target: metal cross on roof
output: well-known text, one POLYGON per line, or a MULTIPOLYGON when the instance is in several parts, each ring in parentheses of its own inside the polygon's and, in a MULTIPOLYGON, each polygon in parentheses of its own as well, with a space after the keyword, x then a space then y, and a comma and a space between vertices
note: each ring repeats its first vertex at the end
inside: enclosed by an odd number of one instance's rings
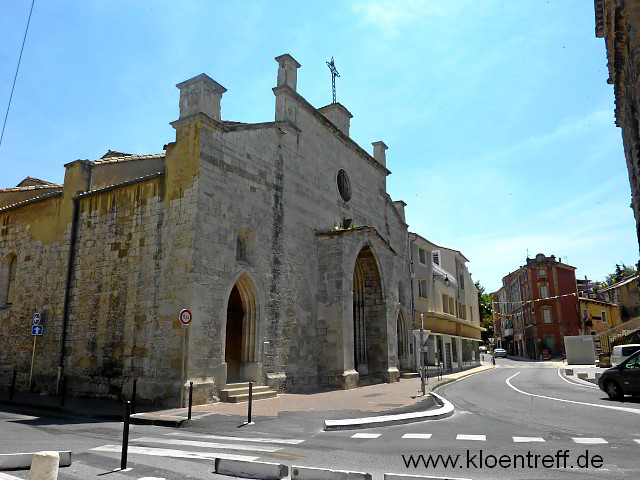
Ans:
POLYGON ((340 76, 335 66, 333 57, 332 55, 331 62, 327 61, 326 63, 329 68, 331 72, 332 78, 332 87, 333 99, 333 103, 336 103, 336 95, 335 78, 340 76))

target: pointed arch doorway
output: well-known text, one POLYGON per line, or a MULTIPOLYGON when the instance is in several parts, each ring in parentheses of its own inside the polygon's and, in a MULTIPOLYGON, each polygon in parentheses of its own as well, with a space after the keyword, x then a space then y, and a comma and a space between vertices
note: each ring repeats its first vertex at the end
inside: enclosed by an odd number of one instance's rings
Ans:
POLYGON ((355 263, 353 277, 353 317, 354 339, 354 365, 360 376, 365 376, 385 372, 386 358, 385 354, 387 339, 385 309, 381 278, 378 263, 370 246, 364 246, 358 255, 355 263))
POLYGON ((399 310, 397 317, 396 325, 397 333, 397 350, 398 366, 399 370, 403 370, 408 367, 409 355, 409 330, 402 310, 399 310))
POLYGON ((258 307, 254 287, 246 273, 237 280, 230 293, 227 303, 225 337, 225 361, 227 365, 227 383, 233 383, 260 380, 259 366, 257 360, 257 341, 258 307))

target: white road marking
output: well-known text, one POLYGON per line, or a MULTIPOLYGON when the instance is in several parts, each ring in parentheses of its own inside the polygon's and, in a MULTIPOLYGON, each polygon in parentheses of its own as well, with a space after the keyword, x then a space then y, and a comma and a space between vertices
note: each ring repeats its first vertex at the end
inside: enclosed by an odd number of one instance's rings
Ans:
POLYGON ((143 477, 137 480, 167 480, 164 477, 160 478, 161 477, 143 477))
POLYGON ((480 441, 486 441, 486 435, 476 435, 458 434, 456 438, 456 440, 461 440, 480 441))
POLYGON ((541 437, 512 437, 514 442, 517 443, 538 442, 545 442, 545 440, 541 437))
POLYGON ((591 385, 585 385, 570 381, 561 374, 561 369, 556 370, 558 371, 558 376, 564 381, 570 384, 587 388, 597 389, 599 390, 601 389, 597 386, 591 385))
POLYGON ((282 450, 283 447, 256 445, 244 445, 227 443, 207 442, 188 440, 164 438, 146 437, 142 437, 130 440, 133 442, 156 443, 172 445, 219 449, 248 451, 269 452, 276 452, 282 450))
POLYGON ((607 444, 608 442, 602 438, 597 438, 577 437, 573 437, 572 439, 575 443, 580 444, 607 444))
MULTIPOLYGON (((260 457, 252 456, 218 453, 198 452, 190 452, 186 451, 160 448, 143 447, 133 446, 128 446, 128 453, 155 456, 178 458, 198 459, 205 460, 213 460, 217 458, 233 460, 254 461, 260 457)), ((97 451, 117 453, 121 453, 122 449, 122 445, 104 445, 90 450, 97 451)))
POLYGON ((269 443, 291 445, 296 445, 304 442, 306 440, 300 439, 289 439, 267 438, 258 438, 236 437, 219 435, 199 434, 174 432, 164 434, 171 436, 180 436, 188 438, 195 438, 221 440, 260 443, 269 443))
POLYGON ((351 438, 361 438, 372 439, 380 437, 381 434, 377 433, 357 433, 353 435, 352 434, 351 438))
POLYGON ((522 372, 518 372, 505 380, 509 387, 521 394, 529 396, 562 402, 608 409, 640 414, 640 409, 596 404, 585 402, 576 401, 564 399, 529 393, 521 390, 511 384, 510 380, 522 372))
POLYGON ((639 445, 640 443, 640 439, 634 439, 634 442, 638 443, 639 445))
POLYGON ((432 434, 412 433, 406 433, 408 434, 404 434, 402 438, 413 439, 430 439, 432 436, 432 434))

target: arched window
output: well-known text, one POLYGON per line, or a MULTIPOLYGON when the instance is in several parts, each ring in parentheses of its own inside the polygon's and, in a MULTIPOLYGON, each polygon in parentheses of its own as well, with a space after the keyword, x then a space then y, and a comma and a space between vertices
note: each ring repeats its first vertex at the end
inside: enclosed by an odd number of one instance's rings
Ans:
POLYGON ((237 236, 236 256, 236 260, 239 261, 246 261, 246 247, 245 242, 242 238, 238 237, 237 236))
POLYGON ((14 256, 11 260, 9 264, 8 278, 6 300, 6 304, 9 305, 13 303, 15 287, 15 279, 17 267, 17 257, 14 256))

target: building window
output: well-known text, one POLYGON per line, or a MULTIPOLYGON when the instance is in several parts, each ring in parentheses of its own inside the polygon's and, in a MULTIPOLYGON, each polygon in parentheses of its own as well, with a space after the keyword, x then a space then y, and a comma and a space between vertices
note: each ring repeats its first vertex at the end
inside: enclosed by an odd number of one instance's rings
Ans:
POLYGON ((426 265, 427 263, 426 256, 427 258, 427 253, 424 249, 420 248, 419 249, 419 260, 420 264, 426 265))
POLYGON ((246 261, 246 247, 245 242, 242 238, 238 237, 237 239, 236 254, 236 260, 239 261, 246 261))
POLYGON ((339 192, 342 199, 346 202, 350 200, 351 196, 350 182, 348 177, 346 173, 343 169, 340 169, 337 176, 337 183, 339 192))
POLYGON ((601 311, 601 319, 603 323, 607 323, 608 322, 607 317, 606 311, 602 310, 604 311, 601 311))
POLYGON ((545 299, 548 298, 549 294, 548 293, 548 285, 546 284, 541 284, 540 287, 540 297, 541 299, 545 299))
POLYGON ((6 305, 11 305, 14 299, 15 285, 15 281, 17 266, 17 257, 14 256, 9 263, 8 279, 7 283, 6 300, 6 305))
POLYGON ((448 297, 449 305, 449 313, 453 315, 455 315, 455 303, 453 297, 448 297))
POLYGON ((542 310, 542 314, 544 323, 548 323, 548 324, 552 323, 552 312, 550 308, 545 308, 543 309, 542 310))
POLYGON ((473 322, 473 311, 472 306, 467 307, 469 308, 469 321, 472 322, 473 322))
POLYGON ((418 280, 418 293, 419 297, 423 298, 427 298, 427 283, 425 279, 422 279, 418 280))
POLYGON ((440 252, 438 251, 433 251, 432 254, 432 262, 437 265, 440 265, 440 258, 439 256, 440 252))
POLYGON ((464 274, 462 273, 460 274, 459 275, 459 283, 460 289, 464 290, 464 274))
POLYGON ((546 277, 547 275, 546 269, 544 268, 539 268, 537 271, 538 278, 539 277, 546 277))

